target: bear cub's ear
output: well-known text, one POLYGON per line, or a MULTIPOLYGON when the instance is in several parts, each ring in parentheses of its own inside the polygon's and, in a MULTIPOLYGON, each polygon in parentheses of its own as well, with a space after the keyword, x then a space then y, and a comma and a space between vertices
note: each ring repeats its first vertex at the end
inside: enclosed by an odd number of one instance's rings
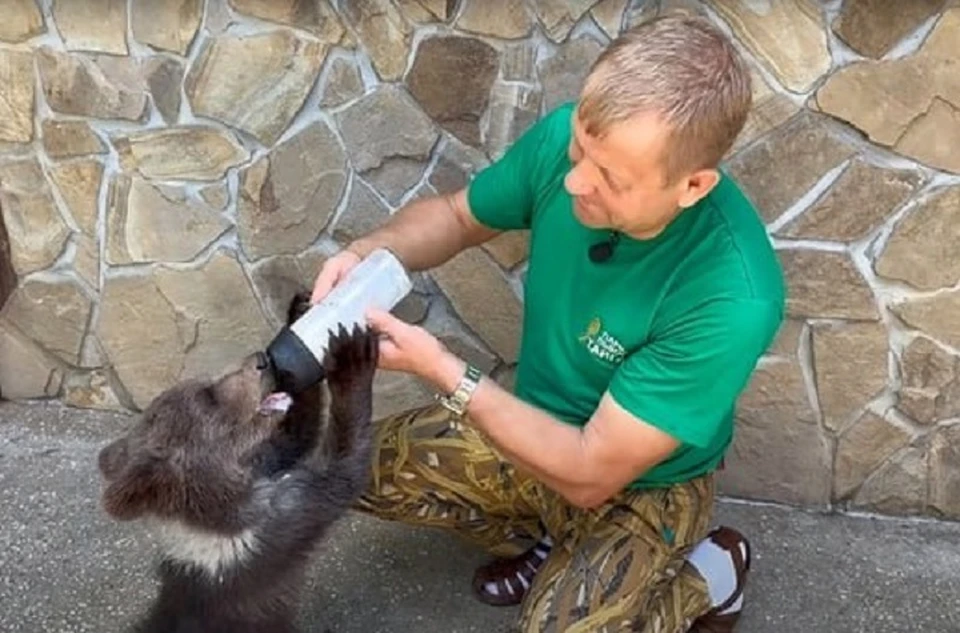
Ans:
POLYGON ((146 451, 131 456, 125 439, 120 439, 105 447, 99 455, 100 469, 108 483, 102 495, 102 504, 108 514, 117 520, 132 520, 149 513, 164 514, 172 511, 177 500, 179 487, 170 465, 165 456, 146 451))

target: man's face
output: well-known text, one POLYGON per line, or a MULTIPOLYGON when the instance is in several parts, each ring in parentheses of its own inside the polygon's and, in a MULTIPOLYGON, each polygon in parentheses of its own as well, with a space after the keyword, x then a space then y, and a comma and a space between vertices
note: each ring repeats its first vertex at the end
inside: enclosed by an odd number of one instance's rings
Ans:
POLYGON ((666 181, 662 158, 666 153, 668 127, 651 114, 639 116, 610 128, 603 138, 590 137, 575 115, 573 123, 573 135, 569 150, 570 157, 574 165, 565 178, 565 187, 573 197, 574 213, 583 224, 590 227, 615 229, 641 239, 648 239, 657 235, 683 207, 690 206, 707 193, 716 181, 717 175, 713 170, 703 170, 686 175, 670 183, 666 181))

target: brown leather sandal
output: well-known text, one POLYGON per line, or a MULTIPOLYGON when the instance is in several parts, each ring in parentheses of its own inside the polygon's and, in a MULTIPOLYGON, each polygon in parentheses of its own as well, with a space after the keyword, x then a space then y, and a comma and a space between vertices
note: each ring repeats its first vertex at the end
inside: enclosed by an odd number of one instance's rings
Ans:
POLYGON ((687 633, 732 633, 741 615, 740 610, 726 614, 722 613, 737 601, 743 592, 745 586, 747 573, 750 569, 751 561, 751 551, 749 542, 743 535, 729 527, 719 527, 710 533, 709 537, 715 543, 731 554, 733 560, 737 582, 736 588, 726 601, 715 607, 696 620, 687 633), (747 555, 742 557, 741 543, 747 555))
POLYGON ((549 545, 540 542, 516 557, 497 559, 477 569, 473 579, 473 589, 480 601, 493 606, 513 606, 521 603, 536 574, 551 550, 549 545), (487 585, 493 584, 492 588, 487 585))

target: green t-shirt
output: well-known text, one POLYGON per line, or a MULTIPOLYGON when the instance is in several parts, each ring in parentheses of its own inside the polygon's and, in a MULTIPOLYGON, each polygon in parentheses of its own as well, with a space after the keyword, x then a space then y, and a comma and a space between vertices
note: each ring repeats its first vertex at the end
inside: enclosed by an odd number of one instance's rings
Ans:
POLYGON ((688 480, 716 469, 732 439, 734 407, 760 357, 772 342, 784 315, 785 287, 782 271, 762 221, 746 197, 726 174, 706 198, 680 214, 657 238, 641 241, 621 236, 611 258, 595 264, 588 257, 589 246, 607 239, 610 231, 590 229, 577 221, 562 180, 572 166, 568 154, 574 103, 559 106, 527 130, 500 159, 479 172, 469 186, 468 203, 479 222, 499 230, 530 229, 530 252, 524 287, 524 318, 515 385, 515 395, 571 424, 585 425, 607 389, 623 408, 678 439, 681 444, 672 456, 637 479, 630 487, 655 487, 688 480))

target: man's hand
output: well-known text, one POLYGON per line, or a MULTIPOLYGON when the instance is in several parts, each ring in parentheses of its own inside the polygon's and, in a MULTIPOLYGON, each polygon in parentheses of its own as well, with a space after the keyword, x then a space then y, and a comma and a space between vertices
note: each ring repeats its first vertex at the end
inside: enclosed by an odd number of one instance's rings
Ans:
POLYGON ((379 367, 383 369, 408 372, 431 382, 439 389, 446 392, 453 391, 465 370, 465 364, 448 350, 438 339, 422 327, 409 324, 385 311, 371 308, 367 313, 367 319, 371 326, 381 334, 379 367))
POLYGON ((349 271, 357 265, 361 260, 360 256, 348 249, 344 249, 324 262, 316 279, 311 298, 311 304, 315 304, 322 300, 336 285, 342 281, 349 271))

